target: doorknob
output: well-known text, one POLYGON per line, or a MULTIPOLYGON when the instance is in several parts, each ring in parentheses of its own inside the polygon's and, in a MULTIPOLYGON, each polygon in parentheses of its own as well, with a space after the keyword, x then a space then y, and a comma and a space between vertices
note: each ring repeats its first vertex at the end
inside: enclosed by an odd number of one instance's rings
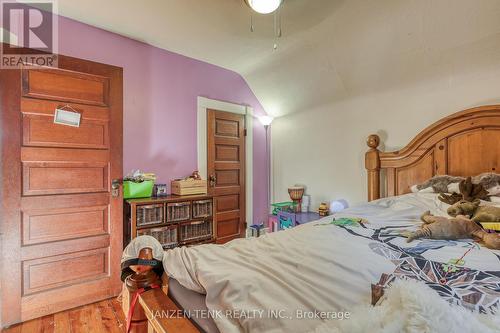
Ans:
POLYGON ((119 197, 120 193, 119 191, 120 187, 121 182, 122 183, 121 179, 114 179, 112 180, 111 189, 111 193, 112 197, 119 197))
POLYGON ((215 175, 210 175, 209 179, 210 185, 211 187, 215 187, 217 179, 215 175))

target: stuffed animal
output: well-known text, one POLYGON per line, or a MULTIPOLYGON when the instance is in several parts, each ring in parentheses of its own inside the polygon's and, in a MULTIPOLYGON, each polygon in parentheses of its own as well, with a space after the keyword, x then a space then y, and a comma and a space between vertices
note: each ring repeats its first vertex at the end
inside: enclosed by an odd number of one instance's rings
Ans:
POLYGON ((407 241, 407 243, 419 238, 443 239, 452 240, 472 238, 475 237, 481 239, 488 248, 499 250, 500 248, 500 235, 495 233, 488 233, 477 224, 465 216, 461 215, 451 218, 431 215, 429 211, 426 211, 421 217, 421 219, 424 223, 421 229, 409 234, 407 241))
POLYGON ((190 177, 189 178, 196 180, 201 180, 201 174, 200 176, 199 171, 194 171, 190 177))
POLYGON ((489 201, 489 196, 488 191, 486 191, 482 184, 477 184, 473 183, 472 177, 469 177, 461 181, 460 181, 458 185, 459 193, 455 193, 449 194, 441 193, 438 197, 439 200, 445 203, 452 205, 462 200, 468 201, 472 201, 476 199, 486 200, 489 201))
POLYGON ((483 173, 479 175, 478 176, 472 177, 472 183, 475 184, 479 184, 483 186, 483 187, 487 192, 489 196, 496 196, 500 195, 500 174, 492 173, 483 173))
POLYGON ((450 206, 447 210, 447 212, 450 216, 455 217, 461 215, 466 216, 476 223, 487 222, 500 222, 500 207, 497 207, 489 205, 484 206, 480 206, 480 200, 476 199, 471 202, 464 200, 462 200, 450 206))
POLYGON ((445 193, 449 193, 454 192, 449 190, 449 187, 454 187, 453 184, 457 184, 463 180, 463 177, 457 177, 446 175, 438 175, 440 176, 435 176, 425 182, 421 184, 412 186, 411 188, 412 192, 422 192, 445 193))
POLYGON ((435 176, 421 184, 412 186, 411 189, 412 192, 420 192, 441 193, 439 199, 444 202, 449 204, 453 204, 462 199, 471 201, 475 199, 478 199, 490 201, 490 196, 500 196, 500 174, 492 173, 483 173, 476 176, 467 178, 444 175, 435 176))

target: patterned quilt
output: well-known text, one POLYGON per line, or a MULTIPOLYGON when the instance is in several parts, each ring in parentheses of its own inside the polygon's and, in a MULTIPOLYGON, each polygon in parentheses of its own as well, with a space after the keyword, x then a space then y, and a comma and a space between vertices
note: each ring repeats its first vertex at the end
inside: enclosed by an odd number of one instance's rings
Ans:
MULTIPOLYGON (((382 274, 378 286, 385 288, 397 279, 413 279, 423 281, 442 297, 448 301, 482 313, 493 312, 500 307, 500 270, 480 270, 467 267, 467 255, 474 250, 481 250, 480 245, 472 241, 453 241, 424 239, 400 246, 403 236, 408 230, 408 226, 391 225, 371 230, 369 223, 354 223, 346 224, 343 219, 339 219, 340 223, 336 221, 331 221, 353 235, 373 240, 369 245, 372 251, 392 261, 396 267, 394 271, 382 274), (424 258, 424 254, 429 251, 437 251, 446 247, 454 247, 460 249, 463 253, 459 258, 451 257, 446 261, 435 261, 424 258)), ((492 252, 492 260, 497 260, 500 267, 500 254, 492 252)))

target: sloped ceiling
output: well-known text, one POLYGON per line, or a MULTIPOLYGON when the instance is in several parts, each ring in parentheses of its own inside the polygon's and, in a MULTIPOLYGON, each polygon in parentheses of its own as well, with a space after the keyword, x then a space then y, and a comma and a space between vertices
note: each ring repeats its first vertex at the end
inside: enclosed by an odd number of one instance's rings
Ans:
POLYGON ((492 54, 491 50, 500 50, 500 0, 285 0, 282 12, 283 37, 278 41, 278 49, 273 51, 273 15, 254 15, 255 32, 250 32, 250 9, 240 0, 59 0, 59 14, 175 52, 236 71, 244 77, 266 110, 275 116, 304 111, 359 95, 374 93, 415 84, 431 76, 440 75, 453 79, 453 73, 458 70, 463 71, 462 63, 474 56, 476 66, 489 66, 497 63, 500 54, 492 54))

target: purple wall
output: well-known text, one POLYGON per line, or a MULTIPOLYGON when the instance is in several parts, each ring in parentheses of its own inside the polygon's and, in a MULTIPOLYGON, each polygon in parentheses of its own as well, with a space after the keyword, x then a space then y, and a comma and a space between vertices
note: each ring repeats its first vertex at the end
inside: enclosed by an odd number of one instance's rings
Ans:
MULTIPOLYGON (((59 53, 122 67, 124 72, 124 174, 136 168, 157 174, 159 182, 170 183, 171 179, 186 176, 197 169, 196 132, 197 96, 202 96, 252 106, 256 115, 266 114, 261 105, 242 77, 235 72, 161 49, 100 29, 60 16, 59 23, 59 53)), ((254 181, 253 185, 254 221, 258 222, 265 218, 267 209, 265 133, 263 128, 257 120, 254 127, 253 151, 254 155, 254 181)))

